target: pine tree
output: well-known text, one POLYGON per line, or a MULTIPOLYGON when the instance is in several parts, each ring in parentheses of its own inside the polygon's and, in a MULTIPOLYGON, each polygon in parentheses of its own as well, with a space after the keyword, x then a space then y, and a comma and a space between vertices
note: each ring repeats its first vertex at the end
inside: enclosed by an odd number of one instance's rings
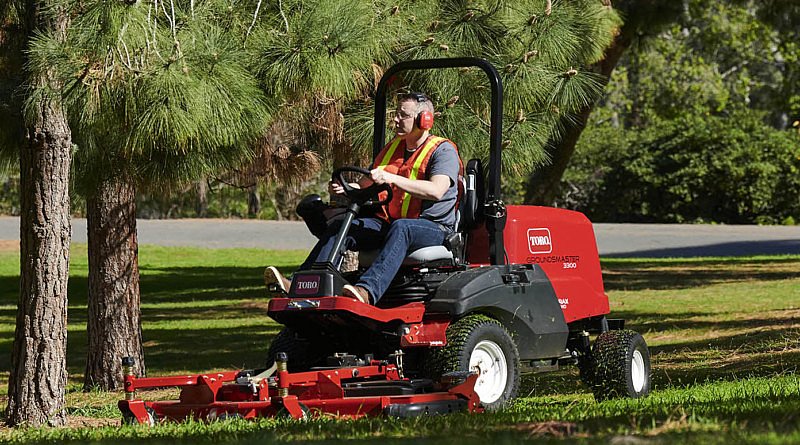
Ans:
POLYGON ((251 140, 260 133, 269 113, 269 105, 244 64, 247 59, 227 13, 227 4, 210 1, 158 1, 108 2, 97 0, 79 4, 67 43, 61 46, 48 34, 36 40, 31 54, 34 66, 53 66, 64 82, 63 95, 79 151, 76 160, 80 190, 87 196, 89 239, 89 349, 84 386, 116 389, 122 386, 121 358, 128 355, 137 358, 138 373, 144 374, 144 358, 142 349, 135 207, 136 189, 166 189, 224 167, 231 168, 250 155, 251 140))
MULTIPOLYGON (((597 100, 602 88, 602 78, 585 67, 601 59, 620 22, 615 12, 601 0, 498 0, 374 1, 340 0, 336 1, 297 1, 272 4, 248 44, 268 94, 285 98, 278 121, 289 122, 297 142, 335 165, 365 163, 370 158, 374 90, 382 71, 395 62, 411 59, 469 56, 486 58, 501 70, 505 87, 504 169, 510 174, 523 175, 548 162, 546 146, 559 138, 568 123, 585 107, 597 100)), ((417 90, 429 93, 438 105, 436 132, 457 141, 463 158, 488 156, 488 90, 483 72, 464 69, 408 73, 397 90, 417 90)))
POLYGON ((51 93, 61 88, 58 79, 48 67, 23 68, 29 39, 36 33, 49 32, 57 43, 64 41, 69 19, 64 3, 57 1, 12 1, 0 5, 0 152, 18 149, 21 190, 20 292, 8 390, 7 422, 12 425, 63 425, 67 419, 64 410, 66 385, 67 289, 71 228, 68 186, 72 147, 70 133, 59 96, 51 93))
MULTIPOLYGON (((564 130, 564 123, 573 119, 580 110, 598 98, 602 88, 601 78, 585 68, 600 59, 613 38, 620 21, 615 12, 600 0, 439 0, 430 2, 395 2, 382 22, 394 39, 390 56, 385 62, 415 59, 468 56, 486 58, 500 70, 505 90, 503 171, 512 175, 523 175, 548 162, 546 148, 550 142, 558 139, 564 130)), ((435 131, 455 141, 459 146, 462 158, 488 158, 489 92, 484 73, 477 69, 450 69, 406 74, 398 90, 415 90, 429 93, 437 104, 435 131)), ((366 151, 371 145, 370 110, 360 109, 349 115, 348 133, 357 147, 366 151)))

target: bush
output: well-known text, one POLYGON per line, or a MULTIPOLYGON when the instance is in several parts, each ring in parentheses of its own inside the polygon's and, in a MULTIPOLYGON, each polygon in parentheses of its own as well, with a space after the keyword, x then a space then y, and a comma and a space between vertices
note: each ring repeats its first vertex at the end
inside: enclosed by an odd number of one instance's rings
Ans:
POLYGON ((777 130, 764 124, 759 114, 742 110, 729 116, 691 116, 663 122, 645 130, 627 131, 605 127, 590 129, 582 139, 576 161, 565 177, 566 184, 562 205, 580 210, 596 221, 621 222, 703 222, 771 224, 797 220, 800 214, 800 138, 792 132, 777 130))

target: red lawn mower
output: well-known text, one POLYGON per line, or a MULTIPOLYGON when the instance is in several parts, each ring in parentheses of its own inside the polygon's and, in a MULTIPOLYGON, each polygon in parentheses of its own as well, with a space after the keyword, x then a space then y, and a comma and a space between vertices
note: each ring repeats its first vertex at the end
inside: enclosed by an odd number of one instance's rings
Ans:
MULTIPOLYGON (((271 299, 268 315, 285 326, 269 347, 266 369, 158 378, 138 378, 128 371, 125 380, 126 399, 118 403, 126 422, 151 424, 163 420, 242 418, 285 416, 298 419, 311 415, 359 416, 384 415, 400 417, 500 409, 517 395, 521 373, 554 370, 565 365, 575 365, 597 400, 619 397, 642 397, 650 391, 650 363, 647 345, 639 333, 623 329, 624 321, 605 318, 609 312, 592 225, 582 213, 548 207, 506 206, 500 198, 502 106, 502 86, 496 69, 486 60, 471 58, 406 61, 391 67, 380 81, 376 96, 373 150, 376 156, 385 142, 386 89, 397 73, 409 70, 479 67, 487 74, 492 89, 489 169, 484 171, 478 158, 467 161, 457 229, 442 245, 409 252, 403 266, 376 307, 341 296, 343 285, 356 281, 361 271, 340 273, 344 242, 351 221, 364 209, 387 203, 392 192, 386 185, 357 189, 347 187, 343 175, 349 172, 368 174, 368 170, 350 167, 335 171, 350 200, 330 259, 295 273, 289 292, 271 299), (138 389, 181 386, 180 400, 148 402, 137 398, 138 389)), ((360 252, 360 267, 367 267, 375 253, 360 252)), ((122 363, 130 371, 133 359, 126 358, 122 363)))

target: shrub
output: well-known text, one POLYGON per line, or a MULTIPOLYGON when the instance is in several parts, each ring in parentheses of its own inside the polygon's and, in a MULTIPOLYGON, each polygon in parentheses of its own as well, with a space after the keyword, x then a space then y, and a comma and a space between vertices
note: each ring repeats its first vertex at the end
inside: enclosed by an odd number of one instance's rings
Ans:
POLYGON ((764 124, 760 115, 751 111, 739 111, 727 116, 690 116, 663 122, 643 130, 619 130, 608 127, 591 129, 581 142, 577 160, 565 176, 566 186, 562 204, 585 212, 593 220, 615 222, 690 222, 751 223, 768 224, 796 220, 800 215, 800 138, 792 132, 777 130, 764 124))

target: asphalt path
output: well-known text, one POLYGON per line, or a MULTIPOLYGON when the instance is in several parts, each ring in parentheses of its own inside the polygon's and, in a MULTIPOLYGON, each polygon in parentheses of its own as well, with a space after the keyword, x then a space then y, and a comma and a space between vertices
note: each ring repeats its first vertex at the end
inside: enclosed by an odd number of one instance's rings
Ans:
MULTIPOLYGON (((610 257, 667 257, 732 256, 766 254, 800 254, 800 226, 706 225, 652 224, 608 224, 600 223, 594 225, 600 255, 610 257)), ((210 248, 254 248, 284 250, 310 250, 316 240, 301 222, 206 219, 183 219, 179 220, 138 220, 139 243, 167 246, 192 246, 210 248)), ((19 240, 19 219, 12 217, 0 217, 0 240, 19 240)), ((85 219, 73 219, 73 241, 83 243, 87 240, 85 219)))

